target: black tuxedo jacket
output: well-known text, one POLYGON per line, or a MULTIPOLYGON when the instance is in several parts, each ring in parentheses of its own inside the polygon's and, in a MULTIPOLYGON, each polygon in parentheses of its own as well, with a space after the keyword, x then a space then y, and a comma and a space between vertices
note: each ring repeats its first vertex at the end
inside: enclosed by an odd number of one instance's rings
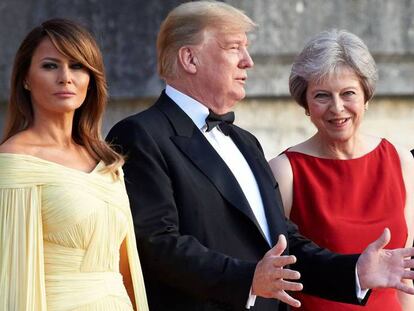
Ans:
MULTIPOLYGON (((257 263, 270 248, 238 183, 228 167, 188 116, 163 92, 157 102, 147 110, 123 120, 112 128, 106 139, 127 156, 124 168, 126 185, 131 204, 137 241, 151 311, 192 310, 244 310, 257 263)), ((355 266, 358 255, 340 256, 320 248, 298 234, 296 227, 284 218, 278 186, 265 159, 260 145, 254 136, 237 126, 232 126, 230 136, 242 153, 253 171, 260 190, 271 235, 273 245, 280 233, 288 236, 289 252, 297 256, 299 262, 293 267, 301 272, 305 292, 351 303, 358 303, 355 294, 355 266)), ((287 310, 286 306, 277 300, 258 298, 252 310, 287 310)))

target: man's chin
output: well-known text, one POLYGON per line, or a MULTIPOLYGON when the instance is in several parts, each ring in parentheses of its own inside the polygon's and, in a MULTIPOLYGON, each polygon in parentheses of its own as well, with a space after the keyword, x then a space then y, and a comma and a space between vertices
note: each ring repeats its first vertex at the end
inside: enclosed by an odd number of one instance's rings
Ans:
POLYGON ((237 102, 242 100, 246 97, 246 93, 244 89, 241 91, 237 92, 237 94, 235 94, 234 99, 237 102))

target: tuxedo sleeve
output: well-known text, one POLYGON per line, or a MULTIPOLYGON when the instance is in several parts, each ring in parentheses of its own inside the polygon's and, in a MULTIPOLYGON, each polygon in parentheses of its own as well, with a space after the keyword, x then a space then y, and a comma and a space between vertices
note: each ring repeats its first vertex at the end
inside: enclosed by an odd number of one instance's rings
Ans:
POLYGON ((125 180, 133 216, 136 236, 145 279, 149 278, 154 282, 159 282, 200 298, 232 305, 236 309, 243 309, 247 300, 255 269, 257 263, 240 260, 212 250, 204 246, 194 237, 180 232, 180 213, 174 197, 174 176, 172 176, 158 139, 151 135, 141 123, 126 119, 117 124, 108 134, 107 139, 115 148, 119 152, 126 155, 126 162, 124 166, 125 180))
MULTIPOLYGON (((300 234, 296 225, 287 219, 286 220, 289 248, 289 253, 295 255, 297 259, 297 263, 290 268, 301 272, 301 277, 300 281, 304 286, 303 291, 308 294, 318 296, 330 300, 361 305, 365 305, 370 294, 370 290, 362 301, 357 297, 356 270, 356 263, 360 254, 344 255, 334 253, 325 248, 321 248, 310 240, 300 234)), ((276 201, 282 202, 280 192, 276 190, 276 201)), ((259 142, 255 139, 257 145, 262 154, 264 154, 259 142)))
POLYGON ((288 221, 289 249, 291 254, 297 256, 297 262, 291 269, 298 270, 301 274, 301 281, 304 286, 303 291, 309 294, 331 300, 350 303, 354 304, 365 305, 370 294, 370 291, 361 302, 357 296, 356 291, 357 287, 355 270, 359 254, 347 255, 342 255, 331 252, 329 250, 320 247, 306 238, 300 235, 296 226, 292 222, 288 221))

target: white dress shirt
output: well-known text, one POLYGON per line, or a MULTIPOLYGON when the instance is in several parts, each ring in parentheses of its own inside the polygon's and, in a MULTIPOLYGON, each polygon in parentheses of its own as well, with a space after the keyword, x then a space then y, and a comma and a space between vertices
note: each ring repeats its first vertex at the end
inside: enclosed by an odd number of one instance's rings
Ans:
POLYGON ((251 169, 244 157, 231 138, 223 134, 217 126, 207 133, 207 128, 205 120, 209 113, 209 109, 194 99, 180 92, 167 84, 165 92, 192 120, 209 142, 226 164, 236 179, 241 188, 268 243, 271 244, 270 234, 262 200, 257 182, 251 169))

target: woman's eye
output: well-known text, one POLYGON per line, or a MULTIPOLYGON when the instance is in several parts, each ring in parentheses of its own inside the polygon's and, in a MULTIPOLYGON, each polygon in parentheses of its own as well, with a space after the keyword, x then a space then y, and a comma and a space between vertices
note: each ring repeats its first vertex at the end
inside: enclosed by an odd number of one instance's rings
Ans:
POLYGON ((343 93, 343 95, 348 96, 356 95, 355 94, 355 92, 353 91, 347 91, 343 93))
POLYGON ((325 93, 317 93, 315 96, 315 98, 320 99, 325 99, 329 97, 329 95, 325 93))
POLYGON ((84 65, 80 63, 73 63, 72 65, 71 63, 71 68, 74 69, 83 69, 84 67, 84 65))
POLYGON ((42 66, 42 68, 47 69, 55 69, 57 68, 57 64, 53 63, 43 63, 42 66))

